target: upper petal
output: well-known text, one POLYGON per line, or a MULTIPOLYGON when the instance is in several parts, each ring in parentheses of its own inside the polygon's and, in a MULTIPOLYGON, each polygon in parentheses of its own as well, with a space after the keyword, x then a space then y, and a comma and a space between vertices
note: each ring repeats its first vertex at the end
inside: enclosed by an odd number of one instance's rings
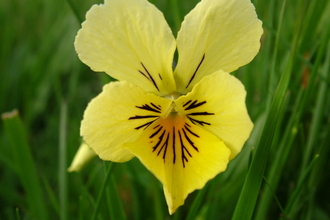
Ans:
POLYGON ((253 128, 253 124, 248 114, 245 102, 246 92, 242 83, 237 78, 221 70, 206 77, 196 84, 192 91, 185 96, 182 96, 175 101, 179 113, 187 116, 192 123, 212 133, 221 139, 231 151, 231 159, 235 157, 241 150, 244 144, 250 135, 253 128))
POLYGON ((104 86, 102 92, 89 103, 85 111, 81 126, 80 132, 83 137, 85 142, 89 145, 102 160, 110 160, 116 162, 124 162, 131 159, 133 156, 128 150, 122 147, 123 143, 136 141, 145 129, 161 116, 165 114, 171 104, 171 101, 146 92, 131 83, 125 82, 113 82, 104 86))
POLYGON ((229 161, 230 151, 221 140, 214 135, 195 125, 188 120, 185 116, 181 116, 176 113, 172 113, 166 118, 160 119, 147 129, 145 131, 136 142, 123 145, 126 147, 141 160, 141 161, 163 184, 164 191, 170 214, 173 214, 179 206, 183 205, 184 201, 189 193, 204 186, 208 180, 212 179, 219 173, 225 170, 229 161))
POLYGON ((172 72, 172 62, 175 49, 175 40, 169 27, 165 20, 163 15, 156 7, 145 0, 106 0, 105 4, 95 5, 87 12, 86 19, 76 37, 75 46, 78 55, 81 60, 95 71, 102 71, 119 80, 126 80, 142 88, 147 91, 160 95, 166 95, 176 90, 172 72))
POLYGON ((174 73, 178 91, 183 94, 187 93, 203 77, 221 69, 227 72, 231 72, 248 63, 253 59, 258 52, 260 47, 260 38, 263 32, 262 27, 262 23, 257 17, 255 9, 250 0, 202 0, 185 18, 183 22, 177 38, 177 43, 179 58, 177 67, 174 73))

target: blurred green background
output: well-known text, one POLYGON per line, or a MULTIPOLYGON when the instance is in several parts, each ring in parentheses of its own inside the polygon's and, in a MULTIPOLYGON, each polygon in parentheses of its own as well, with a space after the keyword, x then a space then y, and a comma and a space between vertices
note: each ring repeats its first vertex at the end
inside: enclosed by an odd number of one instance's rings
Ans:
MULTIPOLYGON (((241 154, 230 163, 228 170, 209 182, 203 190, 192 193, 181 208, 173 216, 169 216, 160 183, 135 159, 125 164, 112 164, 96 159, 80 173, 68 173, 66 170, 80 144, 79 129, 84 109, 89 101, 101 91, 103 84, 113 80, 104 73, 95 73, 79 61, 73 46, 74 39, 86 12, 92 5, 101 2, 93 0, 78 1, 34 0, 0 0, 0 113, 10 112, 14 109, 19 110, 19 118, 4 114, 0 126, 0 219, 94 219, 141 219, 231 219, 243 186, 248 169, 253 160, 263 166, 257 152, 262 145, 270 154, 262 159, 267 160, 264 177, 259 176, 263 181, 260 189, 256 186, 258 200, 253 210, 253 219, 330 219, 330 166, 328 162, 330 145, 330 80, 329 76, 330 50, 330 0, 267 1, 253 0, 258 16, 263 22, 264 31, 260 52, 254 60, 234 73, 245 85, 247 92, 247 104, 250 115, 255 124, 255 129, 241 154), (287 76, 287 86, 278 86, 284 95, 282 103, 271 105, 273 99, 281 96, 276 92, 281 76, 287 76), (108 181, 105 190, 101 191, 105 178, 108 181), (113 176, 106 178, 110 166, 113 176), (272 115, 276 106, 281 110, 272 115), (104 194, 102 198, 98 199, 100 191, 104 194), (273 123, 275 130, 270 129, 273 123)), ((183 18, 196 4, 198 0, 152 0, 154 4, 163 12, 175 35, 183 18)))

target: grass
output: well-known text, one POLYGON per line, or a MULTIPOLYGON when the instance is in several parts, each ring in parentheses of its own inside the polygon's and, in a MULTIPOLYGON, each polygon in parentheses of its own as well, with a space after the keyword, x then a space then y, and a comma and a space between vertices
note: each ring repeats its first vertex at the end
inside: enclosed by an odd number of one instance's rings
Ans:
MULTIPOLYGON (((101 73, 94 73, 79 61, 73 46, 74 38, 86 11, 94 4, 102 2, 94 0, 42 1, 23 1, 0 1, 0 21, 2 25, 0 40, 0 113, 3 113, 0 128, 0 219, 16 220, 21 219, 137 219, 257 219, 297 219, 301 220, 330 219, 329 163, 330 149, 330 26, 330 1, 317 0, 313 1, 304 0, 298 1, 272 0, 268 1, 254 0, 258 16, 263 22, 264 32, 260 52, 252 62, 233 73, 244 83, 247 91, 247 106, 255 127, 253 133, 240 154, 229 165, 227 171, 208 182, 204 189, 190 194, 185 203, 173 216, 169 216, 161 185, 136 159, 123 164, 113 164, 95 159, 81 173, 68 173, 66 170, 80 144, 79 129, 84 109, 89 101, 101 91, 102 85, 112 79, 101 73)), ((152 0, 163 13, 175 34, 184 16, 195 6, 198 0, 152 0)))

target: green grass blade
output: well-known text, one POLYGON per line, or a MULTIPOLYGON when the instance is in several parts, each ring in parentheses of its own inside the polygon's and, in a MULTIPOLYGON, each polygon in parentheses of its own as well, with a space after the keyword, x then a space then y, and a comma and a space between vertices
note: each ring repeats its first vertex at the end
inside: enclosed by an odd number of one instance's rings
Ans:
POLYGON ((67 0, 67 2, 69 5, 74 15, 79 23, 80 25, 83 21, 83 20, 79 13, 78 9, 77 8, 73 2, 72 0, 67 0))
MULTIPOLYGON (((297 130, 298 124, 300 120, 301 114, 295 114, 295 116, 291 117, 289 121, 286 126, 286 127, 282 141, 279 145, 275 157, 270 165, 269 172, 268 170, 267 178, 268 184, 264 187, 263 192, 260 199, 257 211, 256 210, 255 220, 263 220, 266 218, 270 205, 271 201, 274 197, 280 177, 279 173, 281 173, 286 162, 291 148, 297 134, 297 130)), ((301 89, 297 96, 296 101, 296 105, 294 108, 293 112, 299 112, 298 109, 300 108, 303 91, 301 89)))
POLYGON ((205 187, 198 192, 196 197, 193 202, 192 206, 190 207, 186 220, 194 220, 196 217, 203 200, 205 194, 207 190, 209 184, 208 183, 205 187))
POLYGON ((254 157, 251 164, 236 207, 234 213, 232 220, 238 220, 251 219, 257 199, 259 191, 263 177, 265 167, 267 162, 271 147, 275 131, 279 118, 281 114, 282 107, 290 80, 292 71, 292 68, 295 57, 297 46, 298 38, 299 34, 297 32, 293 41, 293 49, 291 52, 284 72, 277 87, 275 95, 270 107, 264 128, 254 157))
MULTIPOLYGON (((270 187, 276 190, 284 167, 286 162, 291 148, 293 144, 297 134, 298 128, 304 114, 308 108, 308 101, 313 94, 315 81, 318 74, 319 66, 321 61, 324 56, 324 52, 329 38, 329 33, 321 38, 321 43, 320 48, 316 55, 316 61, 314 65, 309 65, 310 69, 312 67, 309 82, 307 88, 300 87, 298 94, 295 99, 295 105, 292 111, 293 113, 289 121, 286 126, 284 134, 278 149, 275 157, 270 166, 269 172, 267 176, 269 183, 270 187)), ((311 131, 307 140, 307 149, 311 149, 314 144, 315 139, 318 135, 319 128, 318 127, 320 124, 320 114, 324 111, 323 106, 325 100, 323 97, 322 101, 318 101, 317 107, 313 116, 312 124, 310 129, 311 131)), ((261 197, 256 215, 256 220, 261 220, 265 219, 273 196, 273 192, 266 185, 263 191, 263 193, 261 197)), ((323 85, 323 90, 327 87, 325 82, 323 85)), ((307 154, 310 156, 310 153, 307 154)))
MULTIPOLYGON (((303 159, 302 170, 304 170, 308 163, 312 155, 313 146, 314 146, 316 138, 318 137, 318 135, 323 114, 323 100, 319 101, 316 106, 316 109, 312 122, 311 132, 309 136, 305 154, 303 159)), ((312 70, 311 76, 312 76, 309 83, 313 84, 319 72, 319 68, 320 64, 322 61, 327 48, 329 48, 330 44, 329 42, 330 35, 330 31, 329 31, 323 36, 323 40, 317 55, 317 58, 313 69, 312 70)), ((324 90, 320 90, 320 95, 326 91, 328 85, 324 85, 319 88, 324 90)), ((324 72, 321 76, 324 81, 327 73, 328 75, 328 72, 324 72)), ((330 26, 330 22, 329 21, 326 29, 329 30, 330 26)), ((312 91, 308 91, 308 95, 310 95, 312 91)), ((308 89, 311 90, 311 88, 308 89)), ((323 98, 325 97, 320 97, 323 98)))
POLYGON ((23 186, 26 196, 28 207, 31 213, 30 214, 36 219, 48 219, 47 211, 45 206, 43 194, 40 182, 35 165, 34 160, 31 153, 26 132, 22 122, 19 116, 18 111, 15 110, 9 113, 2 114, 2 119, 4 123, 4 128, 10 143, 12 150, 13 157, 17 166, 17 173, 23 186))
POLYGON ((232 219, 235 220, 251 219, 258 194, 261 184, 263 176, 264 171, 272 143, 273 138, 277 123, 277 120, 280 114, 282 105, 287 89, 291 74, 292 62, 292 58, 288 62, 287 68, 282 76, 279 84, 274 98, 271 105, 262 135, 257 149, 249 170, 240 196, 232 219))
POLYGON ((307 177, 311 170, 313 166, 317 160, 319 156, 320 155, 315 155, 314 158, 305 171, 301 174, 301 178, 297 185, 295 190, 294 191, 291 195, 289 199, 288 203, 285 208, 284 213, 286 213, 287 216, 291 216, 293 205, 294 207, 294 204, 297 200, 302 189, 303 185, 303 184, 307 178, 307 177))
POLYGON ((49 184, 49 183, 45 177, 43 175, 42 180, 43 184, 46 191, 46 196, 49 200, 49 201, 51 204, 53 208, 56 212, 56 215, 60 216, 60 209, 59 202, 56 197, 49 184))
POLYGON ((58 179, 59 183, 59 192, 60 214, 60 219, 63 220, 67 220, 68 218, 68 192, 67 187, 68 183, 67 178, 68 174, 67 169, 68 165, 67 164, 67 116, 67 105, 65 101, 64 100, 61 104, 60 115, 59 136, 59 175, 58 179))
POLYGON ((154 206, 154 211, 155 215, 154 219, 157 220, 161 220, 164 218, 165 214, 163 207, 163 203, 162 202, 163 198, 160 190, 159 189, 159 182, 154 176, 152 179, 152 190, 154 206))
POLYGON ((109 200, 110 207, 110 211, 111 219, 126 220, 126 218, 122 203, 117 190, 114 178, 112 176, 108 187, 109 189, 109 194, 110 202, 109 200))
POLYGON ((115 163, 110 163, 110 164, 106 172, 106 175, 102 185, 99 193, 97 199, 95 206, 95 207, 91 220, 96 220, 97 217, 99 213, 99 211, 104 194, 105 196, 106 187, 108 186, 109 182, 111 179, 111 175, 113 170, 114 164, 115 163))
MULTIPOLYGON (((310 201, 311 207, 309 208, 306 216, 309 216, 305 219, 313 219, 312 214, 312 208, 314 208, 317 201, 315 197, 316 191, 313 189, 320 187, 320 185, 324 180, 323 178, 319 178, 323 175, 324 169, 328 163, 328 157, 330 150, 329 146, 330 140, 330 126, 323 127, 325 131, 323 136, 326 137, 323 141, 319 146, 319 148, 315 149, 315 152, 319 154, 320 156, 313 169, 309 178, 308 183, 309 192, 311 200, 310 201)), ((327 47, 328 48, 326 58, 326 63, 324 68, 322 71, 321 76, 323 80, 319 88, 319 92, 316 104, 315 113, 317 116, 313 120, 316 127, 316 120, 320 122, 319 123, 318 128, 322 122, 320 119, 322 118, 322 115, 325 116, 328 109, 327 108, 326 104, 329 104, 329 100, 328 98, 330 94, 329 86, 327 83, 330 78, 330 71, 329 73, 330 65, 330 40, 327 47)), ((320 128, 317 129, 321 132, 320 128)))
POLYGON ((16 208, 16 220, 21 220, 21 218, 20 213, 18 208, 16 208))

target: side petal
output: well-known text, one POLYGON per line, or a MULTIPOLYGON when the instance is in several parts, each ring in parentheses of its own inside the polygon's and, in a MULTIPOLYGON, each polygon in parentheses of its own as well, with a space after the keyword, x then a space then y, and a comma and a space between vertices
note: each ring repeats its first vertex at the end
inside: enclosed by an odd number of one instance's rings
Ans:
POLYGON ((92 70, 100 72, 104 71, 111 76, 119 80, 125 80, 137 85, 147 91, 160 95, 166 95, 176 90, 172 72, 173 55, 176 47, 173 35, 161 12, 156 7, 145 0, 127 0, 123 1, 113 0, 106 0, 105 4, 95 5, 87 12, 86 19, 76 37, 75 43, 75 47, 79 57, 84 63, 91 67, 92 70))
POLYGON ((229 161, 230 151, 223 142, 219 140, 216 136, 193 124, 185 117, 180 116, 176 113, 172 113, 167 118, 157 121, 157 123, 149 127, 141 137, 134 143, 128 143, 124 145, 133 154, 138 157, 143 164, 162 182, 167 203, 170 214, 173 214, 179 206, 183 205, 184 201, 189 193, 204 186, 206 182, 213 178, 219 173, 225 170, 229 161))
POLYGON ((248 0, 202 0, 185 18, 183 22, 177 38, 177 43, 179 58, 177 67, 174 74, 179 93, 186 94, 203 77, 221 69, 227 72, 231 72, 248 63, 253 59, 258 52, 260 47, 260 38, 263 32, 262 27, 262 23, 257 17, 253 4, 248 0))
POLYGON ((177 110, 181 115, 186 115, 190 122, 212 133, 221 139, 231 151, 231 159, 233 159, 241 150, 244 144, 250 135, 253 128, 253 125, 248 114, 245 103, 246 92, 242 83, 237 78, 221 70, 206 77, 196 84, 192 91, 185 96, 182 96, 175 101, 177 110))
POLYGON ((130 160, 133 156, 128 150, 122 147, 123 143, 136 141, 146 128, 147 128, 160 118, 169 108, 171 101, 159 97, 150 93, 144 91, 138 87, 128 82, 111 82, 103 87, 103 91, 89 103, 85 111, 83 120, 82 120, 80 133, 84 140, 95 152, 101 159, 117 162, 124 162, 130 160))

